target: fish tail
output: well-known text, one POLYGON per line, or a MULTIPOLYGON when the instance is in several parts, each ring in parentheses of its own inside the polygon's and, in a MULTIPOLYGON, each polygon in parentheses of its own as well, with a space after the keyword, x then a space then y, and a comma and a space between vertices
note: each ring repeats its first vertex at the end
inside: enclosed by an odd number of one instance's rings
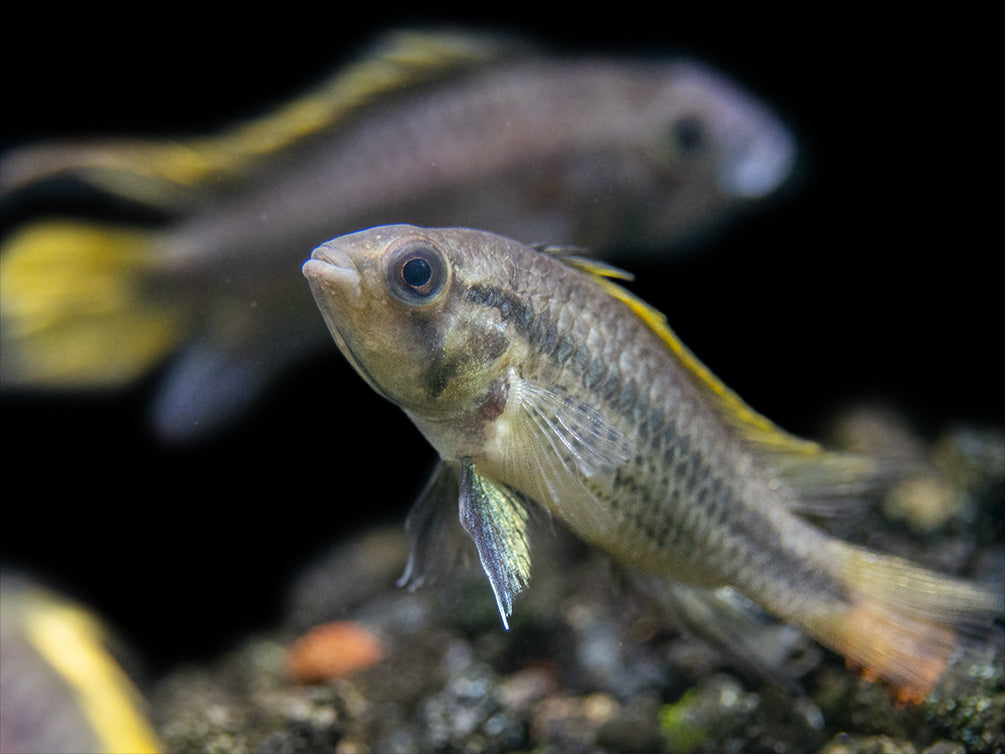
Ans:
POLYGON ((76 221, 53 221, 26 226, 4 241, 0 264, 0 381, 4 387, 83 388, 114 387, 129 383, 168 354, 182 336, 185 322, 184 311, 151 284, 157 237, 151 232, 76 221))
POLYGON ((822 642, 844 655, 850 664, 858 666, 869 680, 883 680, 893 687, 900 702, 918 704, 928 696, 949 667, 954 654, 966 645, 968 637, 989 629, 994 616, 1002 614, 1003 604, 1000 590, 936 574, 898 558, 878 555, 843 543, 832 543, 839 550, 840 576, 848 598, 843 603, 829 603, 802 621, 809 632, 822 642))

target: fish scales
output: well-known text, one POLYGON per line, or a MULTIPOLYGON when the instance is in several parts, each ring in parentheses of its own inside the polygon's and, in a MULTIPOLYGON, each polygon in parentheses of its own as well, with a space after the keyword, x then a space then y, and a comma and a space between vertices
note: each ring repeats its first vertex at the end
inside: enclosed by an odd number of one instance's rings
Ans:
POLYGON ((827 536, 796 514, 800 503, 829 485, 848 492, 873 481, 879 467, 865 459, 837 454, 787 434, 750 409, 712 375, 673 335, 662 316, 612 281, 625 273, 560 251, 534 249, 495 234, 460 228, 431 229, 395 224, 339 237, 317 248, 303 268, 321 312, 341 352, 374 389, 401 407, 439 453, 442 464, 408 517, 414 545, 403 582, 423 583, 446 536, 443 491, 459 491, 459 523, 473 540, 505 624, 531 573, 524 504, 540 504, 580 536, 631 569, 694 589, 728 586, 842 653, 872 677, 886 679, 905 700, 918 701, 931 691, 958 645, 957 625, 985 625, 1002 610, 1002 599, 993 589, 942 576, 827 536))
MULTIPOLYGON (((747 450, 727 431, 699 391, 690 389, 690 379, 678 362, 668 359, 666 349, 640 319, 625 316, 625 304, 615 298, 595 296, 592 281, 568 272, 569 280, 556 284, 554 274, 567 272, 549 263, 546 273, 533 266, 517 270, 512 289, 523 292, 527 305, 498 289, 483 300, 486 307, 531 308, 535 328, 519 330, 527 340, 528 358, 523 362, 522 377, 549 382, 583 398, 619 427, 631 446, 645 449, 609 475, 586 482, 592 493, 616 513, 617 519, 602 532, 583 534, 623 561, 648 570, 674 572, 694 583, 709 585, 729 583, 742 587, 749 577, 767 578, 770 583, 800 582, 808 595, 838 594, 840 590, 806 555, 816 550, 817 539, 809 528, 786 535, 778 528, 799 525, 795 519, 770 516, 770 506, 789 493, 760 479, 754 481, 747 450), (725 552, 740 557, 724 557, 710 566, 704 563, 709 553, 725 552), (570 359, 576 342, 586 344, 582 359, 570 359), (548 294, 556 288, 569 291, 565 298, 548 294), (599 377, 582 367, 587 357, 599 377), (752 559, 764 568, 749 568, 752 559)), ((533 260, 542 264, 552 261, 540 255, 533 260)))
MULTIPOLYGON (((413 94, 400 116, 401 102, 371 114, 335 144, 329 162, 343 169, 334 179, 344 185, 350 214, 372 212, 374 207, 403 196, 415 196, 415 186, 458 185, 462 177, 466 186, 478 176, 499 176, 535 164, 542 181, 547 174, 555 175, 556 163, 580 159, 583 152, 620 130, 626 140, 635 136, 632 123, 623 118, 624 111, 636 111, 645 106, 659 86, 659 79, 637 68, 591 63, 551 68, 535 63, 519 63, 458 84, 453 90, 431 96, 423 90, 413 94), (560 136, 542 140, 554 123, 566 124, 560 136), (582 107, 583 102, 599 103, 586 119, 582 107), (435 161, 423 162, 414 160, 416 154, 433 155, 435 161)), ((329 180, 333 177, 322 171, 321 180, 329 180)))

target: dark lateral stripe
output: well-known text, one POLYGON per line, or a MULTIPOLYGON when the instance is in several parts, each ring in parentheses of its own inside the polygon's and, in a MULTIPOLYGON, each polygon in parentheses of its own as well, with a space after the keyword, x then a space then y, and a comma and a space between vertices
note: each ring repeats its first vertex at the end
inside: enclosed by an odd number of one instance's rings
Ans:
POLYGON ((465 292, 465 301, 498 310, 503 321, 511 321, 536 352, 548 358, 558 366, 569 369, 581 379, 584 389, 606 404, 609 409, 631 420, 637 403, 644 394, 634 380, 623 376, 616 362, 605 362, 601 356, 591 354, 584 344, 579 344, 568 334, 560 333, 555 322, 534 312, 532 308, 518 297, 501 288, 482 284, 474 284, 465 292))
POLYGON ((521 301, 515 296, 504 291, 498 287, 476 284, 467 289, 464 300, 471 303, 497 309, 504 321, 513 320, 520 331, 531 338, 536 317, 532 309, 521 301))

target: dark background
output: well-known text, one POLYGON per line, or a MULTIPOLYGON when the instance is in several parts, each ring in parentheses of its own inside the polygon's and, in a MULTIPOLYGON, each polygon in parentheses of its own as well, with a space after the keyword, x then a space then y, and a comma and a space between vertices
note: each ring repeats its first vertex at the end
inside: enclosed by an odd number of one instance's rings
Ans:
MULTIPOLYGON (((737 15, 726 8, 600 6, 588 15, 547 13, 536 7, 488 15, 357 9, 322 13, 278 5, 271 15, 227 15, 166 5, 134 14, 57 13, 38 5, 6 19, 3 55, 3 147, 43 137, 109 133, 171 134, 209 129, 268 108, 326 76, 383 27, 464 22, 524 32, 564 50, 693 55, 723 68, 777 108, 798 134, 803 158, 797 178, 781 196, 708 241, 700 253, 655 266, 633 265, 640 278, 633 288, 665 312, 683 341, 751 405, 794 432, 818 437, 841 407, 871 399, 900 409, 926 435, 961 420, 1002 425, 1000 315, 1000 116, 992 112, 1001 87, 993 88, 985 17, 880 15, 870 10, 737 15)), ((333 345, 330 354, 286 378, 245 419, 220 436, 191 446, 166 447, 149 434, 145 414, 157 375, 121 393, 93 396, 0 396, 4 481, 0 561, 55 581, 108 615, 140 651, 157 663, 212 652, 240 634, 278 621, 283 587, 303 562, 362 525, 384 519, 401 523, 433 460, 433 453, 401 413, 378 399, 342 362, 333 345)))

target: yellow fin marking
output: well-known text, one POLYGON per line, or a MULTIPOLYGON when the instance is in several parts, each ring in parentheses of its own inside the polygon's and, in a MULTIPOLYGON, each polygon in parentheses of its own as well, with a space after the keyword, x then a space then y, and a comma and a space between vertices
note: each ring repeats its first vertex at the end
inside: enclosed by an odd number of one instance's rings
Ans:
POLYGON ((103 647, 102 632, 96 620, 79 609, 44 598, 25 615, 25 633, 32 645, 74 690, 83 710, 107 752, 158 752, 159 745, 152 729, 136 709, 137 694, 130 680, 103 647))
POLYGON ((765 417, 752 409, 737 395, 722 383, 679 339, 669 326, 664 314, 609 279, 612 275, 594 271, 594 278, 609 294, 626 304, 647 326, 661 338, 682 366, 686 369, 714 400, 714 404, 724 418, 743 432, 744 438, 766 451, 807 456, 818 456, 824 452, 819 444, 796 437, 782 430, 765 417))
POLYGON ((578 249, 539 247, 540 251, 550 254, 564 263, 588 274, 610 295, 627 305, 652 331, 656 333, 711 400, 711 405, 725 421, 738 430, 746 441, 789 482, 800 496, 842 498, 853 497, 875 487, 889 471, 880 460, 849 453, 827 451, 817 443, 791 435, 751 408, 738 396, 721 382, 677 337, 668 325, 665 315, 613 281, 618 280, 630 281, 635 278, 632 274, 603 261, 581 256, 578 249))
POLYGON ((131 230, 109 228, 82 222, 56 222, 26 227, 5 243, 0 262, 0 348, 3 354, 0 371, 4 384, 58 387, 113 386, 129 382, 166 355, 180 339, 184 319, 179 310, 143 289, 141 275, 150 258, 150 235, 131 230))
POLYGON ((219 155, 222 161, 216 166, 217 170, 234 167, 232 162, 247 156, 257 156, 277 151, 300 139, 332 126, 347 114, 381 96, 429 81, 445 74, 496 59, 507 49, 499 39, 465 34, 405 31, 399 31, 386 36, 379 45, 377 54, 353 63, 315 91, 291 102, 274 112, 248 122, 217 138, 195 143, 197 150, 219 155))
POLYGON ((316 89, 271 112, 238 125, 217 136, 194 139, 184 143, 152 145, 149 154, 145 156, 147 172, 157 174, 170 181, 193 187, 211 177, 241 170, 250 161, 285 149, 303 139, 333 126, 349 114, 381 97, 499 57, 503 49, 498 40, 462 34, 409 32, 388 34, 378 47, 378 53, 353 63, 316 89))
POLYGON ((384 96, 495 60, 517 49, 514 42, 503 37, 445 32, 401 32, 385 35, 373 54, 349 65, 315 89, 270 112, 212 135, 181 139, 154 140, 128 139, 90 142, 31 145, 5 156, 0 181, 0 193, 9 194, 40 180, 64 173, 73 173, 97 187, 126 198, 166 209, 195 200, 194 194, 207 180, 227 178, 246 170, 255 160, 292 146, 301 140, 336 125, 346 116, 384 96))

